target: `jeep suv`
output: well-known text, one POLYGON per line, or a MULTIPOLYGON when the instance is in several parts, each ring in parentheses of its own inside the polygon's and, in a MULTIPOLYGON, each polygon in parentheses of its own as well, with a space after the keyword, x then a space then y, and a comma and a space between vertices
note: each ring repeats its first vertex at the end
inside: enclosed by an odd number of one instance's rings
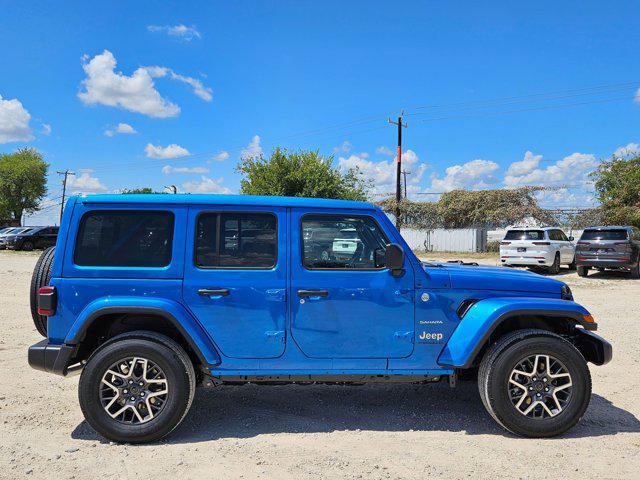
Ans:
POLYGON ((64 376, 80 372, 79 403, 87 422, 103 436, 119 442, 149 442, 169 434, 187 414, 197 385, 300 383, 433 382, 444 380, 454 386, 459 375, 476 375, 481 398, 491 416, 502 426, 519 435, 541 437, 559 435, 580 421, 590 401, 591 383, 587 361, 601 366, 612 358, 612 346, 592 332, 598 327, 588 310, 573 301, 570 289, 562 282, 525 271, 462 264, 422 263, 412 252, 386 215, 370 203, 321 199, 211 195, 98 195, 71 198, 66 206, 56 246, 44 252, 35 268, 31 287, 32 313, 37 328, 47 338, 29 348, 29 363, 34 368, 64 376))
POLYGON ((500 259, 503 266, 521 267, 525 266, 534 269, 542 269, 553 274, 559 273, 561 265, 567 265, 570 269, 575 270, 575 247, 573 243, 573 237, 568 237, 561 229, 550 227, 540 228, 536 227, 530 228, 519 228, 509 229, 500 243, 500 259))
POLYGON ((640 231, 636 228, 628 226, 604 226, 602 227, 590 227, 584 230, 577 244, 576 254, 578 275, 586 277, 590 269, 594 268, 603 271, 607 269, 628 271, 634 279, 640 278, 640 231))

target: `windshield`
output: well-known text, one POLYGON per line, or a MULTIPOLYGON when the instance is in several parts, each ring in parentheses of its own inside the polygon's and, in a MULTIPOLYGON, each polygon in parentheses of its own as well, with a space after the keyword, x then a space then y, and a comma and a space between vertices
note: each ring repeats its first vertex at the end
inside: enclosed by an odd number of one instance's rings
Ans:
POLYGON ((544 230, 508 230, 503 240, 540 240, 544 239, 544 230))
POLYGON ((610 230, 585 230, 582 235, 580 240, 627 240, 628 238, 626 230, 622 229, 615 229, 610 230))

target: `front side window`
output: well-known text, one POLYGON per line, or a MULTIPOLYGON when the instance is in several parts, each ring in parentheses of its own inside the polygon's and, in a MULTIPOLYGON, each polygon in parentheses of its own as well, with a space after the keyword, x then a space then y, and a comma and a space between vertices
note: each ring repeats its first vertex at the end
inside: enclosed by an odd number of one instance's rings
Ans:
POLYGON ((275 266, 277 255, 277 241, 276 218, 273 214, 255 213, 202 213, 197 220, 195 262, 198 267, 207 268, 271 268, 275 266))
POLYGON ((80 266, 155 267, 165 267, 171 262, 171 251, 173 234, 174 218, 173 214, 169 212, 153 211, 96 211, 86 214, 82 219, 78 233, 74 256, 75 263, 80 266))
POLYGON ((302 220, 303 266, 309 269, 376 269, 384 267, 384 255, 388 241, 382 231, 373 218, 364 216, 314 215, 305 215, 302 220))

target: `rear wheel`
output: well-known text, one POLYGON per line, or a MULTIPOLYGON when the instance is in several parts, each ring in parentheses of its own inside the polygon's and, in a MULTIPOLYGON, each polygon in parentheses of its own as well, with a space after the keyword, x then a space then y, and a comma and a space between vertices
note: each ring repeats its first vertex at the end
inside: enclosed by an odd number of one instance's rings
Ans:
POLYGON ((551 274, 558 274, 560 271, 560 254, 556 253, 553 264, 549 267, 548 268, 548 272, 551 274))
POLYGON ((580 277, 587 277, 589 268, 584 266, 578 266, 577 268, 577 272, 580 277))
POLYGON ((35 265, 30 286, 30 307, 32 318, 36 328, 41 335, 47 337, 47 317, 38 314, 37 307, 37 295, 40 287, 48 285, 50 281, 54 257, 55 251, 55 247, 50 247, 43 252, 35 265))
POLYGON ((151 332, 132 332, 116 337, 101 347, 89 359, 79 381, 79 399, 81 408, 87 421, 98 433, 111 440, 119 442, 142 443, 157 440, 169 434, 182 420, 190 407, 195 391, 195 374, 193 366, 185 351, 175 342, 167 337, 151 332))
POLYGON ((631 278, 636 279, 640 279, 640 259, 639 261, 635 263, 635 264, 630 270, 631 278))
POLYGON ((478 378, 480 394, 487 410, 500 425, 515 434, 528 437, 550 437, 562 434, 579 422, 588 407, 591 393, 591 378, 586 362, 578 350, 563 338, 550 332, 532 329, 514 332, 503 337, 487 352, 481 364, 478 378))

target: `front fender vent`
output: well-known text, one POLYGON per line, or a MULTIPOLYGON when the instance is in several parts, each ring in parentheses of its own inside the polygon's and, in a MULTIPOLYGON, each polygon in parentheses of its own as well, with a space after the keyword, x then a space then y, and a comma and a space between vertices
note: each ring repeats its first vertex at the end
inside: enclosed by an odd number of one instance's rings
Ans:
POLYGON ((475 303, 479 301, 478 299, 466 299, 459 305, 456 311, 458 317, 462 319, 465 316, 468 311, 475 303))

